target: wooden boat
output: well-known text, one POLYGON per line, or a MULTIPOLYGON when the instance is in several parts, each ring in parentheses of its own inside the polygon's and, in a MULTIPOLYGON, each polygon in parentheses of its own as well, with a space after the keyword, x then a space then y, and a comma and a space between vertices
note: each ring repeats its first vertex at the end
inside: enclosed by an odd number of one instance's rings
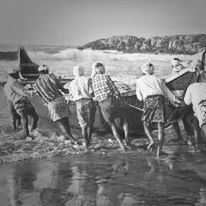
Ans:
MULTIPOLYGON (((136 134, 143 133, 143 127, 141 119, 142 113, 143 104, 137 100, 134 89, 133 90, 122 93, 121 108, 120 112, 125 114, 129 122, 129 131, 136 134)), ((197 81, 198 75, 194 70, 185 69, 177 74, 172 76, 165 79, 166 85, 172 90, 184 90, 193 82, 197 81)), ((32 61, 27 54, 22 46, 19 50, 19 64, 21 73, 23 77, 27 78, 27 81, 31 83, 37 79, 39 75, 38 70, 38 65, 32 62, 32 61)), ((98 131, 104 132, 108 132, 109 128, 107 124, 103 119, 100 111, 98 105, 96 108, 94 128, 98 131)), ((33 96, 31 100, 35 107, 39 115, 45 118, 49 118, 47 107, 41 101, 38 96, 33 96)), ((76 107, 75 102, 70 102, 71 115, 70 118, 71 125, 75 127, 79 127, 78 122, 76 116, 76 107)), ((121 128, 121 123, 117 118, 116 123, 119 128, 121 128)), ((63 84, 71 80, 72 79, 66 79, 62 80, 63 84)), ((205 58, 205 52, 203 52, 202 59, 205 58)))
POLYGON ((171 77, 166 78, 165 81, 166 84, 170 90, 183 90, 185 91, 189 85, 197 81, 199 76, 199 74, 196 70, 196 65, 199 64, 200 66, 199 70, 205 71, 205 56, 206 50, 202 52, 196 54, 191 57, 192 60, 188 69, 184 69, 178 73, 170 76, 171 77))
MULTIPOLYGON (((142 106, 142 103, 137 100, 136 96, 134 91, 127 91, 122 94, 123 96, 121 103, 121 108, 120 112, 124 113, 127 117, 129 122, 129 129, 131 133, 140 134, 138 133, 143 133, 143 126, 141 121, 142 109, 141 111, 142 106)), ((30 84, 34 83, 35 79, 37 79, 39 75, 38 69, 38 65, 36 64, 32 61, 23 47, 20 47, 18 51, 19 65, 21 74, 25 79, 26 77, 26 83, 30 83, 30 84)), ((109 127, 102 117, 98 106, 96 106, 96 110, 95 117, 94 127, 97 132, 108 132, 110 131, 109 127)), ((49 118, 49 115, 47 107, 43 104, 42 100, 37 96, 32 96, 31 100, 36 110, 39 115, 40 116, 44 118, 49 118)), ((73 127, 79 127, 77 119, 76 110, 76 103, 71 101, 69 104, 70 106, 71 114, 70 118, 70 122, 73 127)), ((117 118, 116 122, 117 126, 121 129, 121 122, 117 118)), ((66 79, 62 79, 62 84, 66 83, 72 79, 70 78, 66 79)))

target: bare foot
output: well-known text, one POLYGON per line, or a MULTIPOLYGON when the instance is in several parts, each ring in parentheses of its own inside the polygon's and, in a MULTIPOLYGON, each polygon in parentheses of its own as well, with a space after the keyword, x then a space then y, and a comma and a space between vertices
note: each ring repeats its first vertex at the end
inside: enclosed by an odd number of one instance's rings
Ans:
POLYGON ((153 147, 154 147, 154 142, 150 142, 150 143, 147 147, 148 150, 153 147))

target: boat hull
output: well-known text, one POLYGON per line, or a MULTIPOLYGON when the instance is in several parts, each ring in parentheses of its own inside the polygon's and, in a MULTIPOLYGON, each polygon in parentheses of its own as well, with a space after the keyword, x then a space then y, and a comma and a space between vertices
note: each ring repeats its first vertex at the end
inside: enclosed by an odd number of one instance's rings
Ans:
MULTIPOLYGON (((139 103, 136 99, 136 98, 137 97, 133 96, 131 97, 123 97, 124 101, 123 103, 124 103, 119 111, 120 112, 121 112, 127 117, 129 126, 129 130, 130 134, 140 134, 144 133, 143 125, 141 119, 142 114, 141 110, 135 109, 135 108, 128 105, 125 105, 126 100, 127 102, 133 100, 139 103)), ((109 125, 105 122, 101 114, 101 112, 99 107, 98 104, 95 108, 95 115, 94 128, 96 132, 100 132, 105 133, 111 132, 110 129, 109 125)), ((49 115, 48 109, 47 107, 38 96, 35 95, 31 98, 30 99, 31 101, 36 110, 37 114, 41 117, 46 118, 50 118, 49 115)), ((69 117, 71 126, 76 128, 80 128, 78 123, 76 111, 76 106, 75 102, 71 101, 69 103, 70 114, 69 117)), ((121 131, 122 129, 122 123, 119 118, 116 118, 115 122, 117 126, 121 131)))

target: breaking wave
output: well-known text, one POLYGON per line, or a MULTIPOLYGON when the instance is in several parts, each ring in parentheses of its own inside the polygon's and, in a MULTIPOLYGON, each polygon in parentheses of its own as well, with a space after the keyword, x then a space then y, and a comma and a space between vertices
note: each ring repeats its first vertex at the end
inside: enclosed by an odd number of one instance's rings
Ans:
MULTIPOLYGON (((111 60, 116 61, 114 60, 125 61, 135 61, 139 60, 143 61, 143 60, 147 61, 151 60, 158 61, 168 61, 171 59, 171 55, 167 54, 163 54, 159 55, 154 54, 132 53, 132 54, 120 52, 112 50, 103 50, 105 51, 97 50, 93 50, 89 49, 81 50, 74 48, 70 49, 60 50, 59 52, 51 54, 41 51, 30 52, 31 57, 36 58, 38 57, 39 59, 46 60, 54 61, 63 60, 74 60, 78 59, 97 60, 102 60, 106 59, 107 60, 111 60)), ((179 58, 183 59, 187 56, 185 55, 178 55, 179 58)))

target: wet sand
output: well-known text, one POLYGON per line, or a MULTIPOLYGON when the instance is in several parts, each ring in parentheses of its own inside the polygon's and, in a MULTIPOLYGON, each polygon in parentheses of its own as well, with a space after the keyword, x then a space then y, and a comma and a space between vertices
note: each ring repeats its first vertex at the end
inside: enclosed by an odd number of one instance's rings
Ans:
POLYGON ((150 154, 142 154, 135 152, 131 154, 97 154, 75 155, 55 158, 48 160, 32 160, 19 162, 0 166, 0 195, 1 205, 7 206, 11 205, 34 206, 85 206, 131 206, 133 205, 152 206, 156 205, 161 206, 180 206, 185 205, 190 206, 197 205, 202 206, 206 204, 206 163, 204 154, 194 154, 187 152, 186 148, 177 146, 172 148, 173 152, 167 157, 160 159, 153 158, 150 154))

